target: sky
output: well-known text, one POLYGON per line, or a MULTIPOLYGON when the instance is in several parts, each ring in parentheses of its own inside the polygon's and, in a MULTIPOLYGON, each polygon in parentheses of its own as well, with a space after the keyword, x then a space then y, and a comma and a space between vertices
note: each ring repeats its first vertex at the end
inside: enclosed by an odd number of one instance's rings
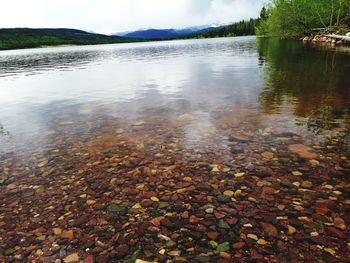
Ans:
POLYGON ((187 27, 217 24, 226 24, 253 17, 258 17, 260 10, 263 5, 263 0, 0 0, 0 28, 17 27, 48 28, 72 28, 106 34, 142 29, 153 28, 163 29, 168 28, 183 28, 187 27))

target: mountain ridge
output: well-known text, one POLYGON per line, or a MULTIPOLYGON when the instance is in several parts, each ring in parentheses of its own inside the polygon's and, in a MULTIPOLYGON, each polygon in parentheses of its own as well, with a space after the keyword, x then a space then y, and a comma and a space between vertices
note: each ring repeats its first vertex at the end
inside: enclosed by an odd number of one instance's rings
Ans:
POLYGON ((189 35, 196 34, 205 33, 215 29, 225 27, 225 25, 220 25, 222 26, 209 26, 191 27, 180 29, 175 29, 171 28, 167 29, 158 29, 152 28, 146 29, 142 29, 134 31, 123 32, 112 34, 115 36, 120 36, 126 38, 149 39, 158 39, 171 38, 189 35))

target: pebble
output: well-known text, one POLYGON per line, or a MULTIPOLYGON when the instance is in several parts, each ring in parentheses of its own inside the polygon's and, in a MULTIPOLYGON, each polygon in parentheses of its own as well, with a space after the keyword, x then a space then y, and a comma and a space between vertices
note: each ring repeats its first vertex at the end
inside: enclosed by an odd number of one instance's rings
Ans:
POLYGON ((311 237, 315 237, 319 236, 319 233, 317 232, 311 232, 310 235, 311 237))
POLYGON ((245 245, 245 242, 238 242, 233 244, 232 243, 232 248, 238 250, 242 249, 245 245))
POLYGON ((229 190, 226 190, 226 192, 225 190, 223 194, 226 196, 232 197, 234 194, 234 192, 229 190))
POLYGON ((257 244, 262 245, 266 245, 267 243, 267 241, 263 239, 259 239, 257 242, 257 244))
POLYGON ((338 229, 345 230, 346 230, 346 226, 345 222, 342 218, 338 217, 336 217, 335 219, 334 217, 333 223, 334 221, 334 226, 338 228, 338 229))
POLYGON ((299 171, 294 171, 291 173, 295 176, 302 176, 303 174, 299 171))
POLYGON ((64 259, 64 263, 75 263, 79 262, 80 259, 78 254, 76 253, 74 253, 69 255, 64 259))
POLYGON ((297 231, 295 230, 297 229, 290 225, 287 225, 288 232, 286 232, 290 235, 292 235, 297 231))
POLYGON ((261 154, 263 158, 270 160, 274 158, 274 154, 271 152, 267 152, 269 151, 265 152, 264 152, 261 154))
POLYGON ((248 234, 247 237, 254 240, 258 241, 258 237, 254 234, 248 234))
POLYGON ((308 181, 303 181, 301 185, 302 189, 303 188, 309 189, 313 187, 313 186, 312 182, 308 181))
POLYGON ((208 208, 204 211, 208 214, 213 214, 214 212, 214 208, 208 208))
POLYGON ((149 207, 153 205, 153 201, 149 199, 145 199, 141 201, 141 206, 144 207, 149 207))
POLYGON ((301 158, 310 159, 314 159, 318 157, 318 154, 314 153, 313 154, 313 149, 305 145, 301 144, 293 144, 288 146, 288 149, 291 153, 299 155, 301 158))
POLYGON ((68 230, 70 231, 63 231, 61 235, 62 238, 70 239, 70 240, 74 238, 74 235, 72 230, 68 230))

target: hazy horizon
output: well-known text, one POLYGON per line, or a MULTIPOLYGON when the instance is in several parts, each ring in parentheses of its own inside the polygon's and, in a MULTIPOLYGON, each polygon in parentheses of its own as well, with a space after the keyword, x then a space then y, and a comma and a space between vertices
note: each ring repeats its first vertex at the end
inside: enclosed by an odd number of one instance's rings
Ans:
POLYGON ((246 19, 258 17, 260 10, 263 5, 264 0, 169 0, 161 2, 157 0, 87 0, 54 0, 50 1, 40 0, 33 0, 24 2, 20 0, 15 0, 3 4, 0 13, 0 24, 1 28, 72 28, 92 32, 104 34, 112 34, 139 30, 152 29, 168 29, 172 28, 179 29, 191 27, 218 25, 222 25, 231 23, 246 19))

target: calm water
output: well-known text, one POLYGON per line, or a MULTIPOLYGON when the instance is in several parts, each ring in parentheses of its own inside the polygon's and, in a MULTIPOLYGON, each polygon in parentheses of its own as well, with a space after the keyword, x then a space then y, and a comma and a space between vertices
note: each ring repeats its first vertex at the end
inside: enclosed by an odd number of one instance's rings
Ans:
POLYGON ((184 147, 206 148, 215 142, 219 149, 224 137, 233 132, 240 135, 250 134, 254 137, 259 132, 293 132, 303 136, 305 141, 322 142, 328 135, 341 132, 346 134, 349 127, 350 89, 350 53, 346 50, 323 49, 304 45, 298 42, 282 42, 274 40, 258 40, 254 37, 158 42, 78 47, 36 49, 0 52, 0 138, 1 146, 0 151, 3 156, 39 153, 58 148, 90 146, 93 137, 115 135, 116 129, 143 144, 147 138, 153 138, 149 146, 160 144, 170 137, 182 140, 184 147))

